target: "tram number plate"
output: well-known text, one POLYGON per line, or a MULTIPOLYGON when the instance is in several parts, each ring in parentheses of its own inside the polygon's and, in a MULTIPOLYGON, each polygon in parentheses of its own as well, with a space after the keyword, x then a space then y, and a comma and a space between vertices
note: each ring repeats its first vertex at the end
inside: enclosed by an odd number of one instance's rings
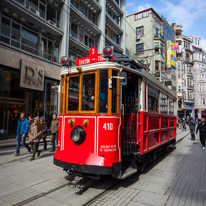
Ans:
POLYGON ((103 128, 106 130, 113 130, 113 123, 104 123, 103 128))

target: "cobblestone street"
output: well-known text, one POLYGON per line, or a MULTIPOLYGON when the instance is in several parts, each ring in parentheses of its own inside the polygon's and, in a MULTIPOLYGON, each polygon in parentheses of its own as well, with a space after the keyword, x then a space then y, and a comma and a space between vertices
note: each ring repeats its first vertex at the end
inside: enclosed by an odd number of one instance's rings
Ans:
MULTIPOLYGON (((15 148, 3 148, 0 152, 0 205, 27 205, 31 206, 38 205, 83 205, 92 199, 99 196, 87 205, 136 205, 140 206, 155 205, 159 206, 194 205, 202 206, 206 205, 206 179, 205 175, 206 169, 206 151, 202 149, 198 137, 194 143, 190 139, 190 134, 186 131, 178 134, 177 141, 178 141, 176 150, 161 156, 147 167, 145 173, 140 174, 136 174, 122 181, 109 177, 105 177, 100 180, 90 180, 84 185, 82 190, 75 188, 68 187, 68 181, 73 179, 73 176, 69 176, 60 168, 53 165, 53 161, 52 154, 47 152, 43 153, 41 157, 31 162, 29 160, 30 155, 26 154, 26 150, 21 147, 21 156, 16 159, 13 156, 15 148), (116 183, 116 187, 110 187, 116 183)), ((176 132, 181 132, 178 128, 176 132)))

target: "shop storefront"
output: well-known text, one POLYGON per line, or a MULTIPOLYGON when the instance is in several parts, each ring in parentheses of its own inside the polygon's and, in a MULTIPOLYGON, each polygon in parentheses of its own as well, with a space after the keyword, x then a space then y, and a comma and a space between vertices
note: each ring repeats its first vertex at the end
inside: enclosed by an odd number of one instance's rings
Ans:
POLYGON ((0 140, 5 139, 11 138, 16 136, 16 132, 17 124, 20 114, 20 112, 24 111, 27 119, 31 115, 32 117, 39 116, 45 116, 49 127, 51 122, 53 112, 58 113, 58 96, 59 75, 60 67, 51 65, 47 63, 31 58, 33 61, 29 61, 22 58, 23 59, 19 59, 19 69, 15 69, 16 65, 13 67, 0 64, 0 140), (55 73, 56 77, 54 78, 55 73))

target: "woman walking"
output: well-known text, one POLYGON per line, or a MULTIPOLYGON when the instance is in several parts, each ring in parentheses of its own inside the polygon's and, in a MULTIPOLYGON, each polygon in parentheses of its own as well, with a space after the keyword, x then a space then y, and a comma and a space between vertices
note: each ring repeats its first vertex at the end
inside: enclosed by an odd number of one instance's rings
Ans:
POLYGON ((47 135, 47 124, 45 120, 45 117, 43 116, 41 117, 40 118, 40 122, 43 128, 42 135, 41 133, 41 138, 43 139, 44 147, 45 152, 47 149, 47 143, 46 139, 47 135))
POLYGON ((31 146, 33 150, 33 154, 30 160, 31 161, 35 159, 35 155, 37 151, 37 156, 39 157, 41 152, 42 151, 38 150, 39 143, 43 129, 43 127, 40 123, 39 121, 39 117, 38 116, 34 118, 34 122, 31 126, 28 133, 29 139, 30 144, 31 142, 31 146))

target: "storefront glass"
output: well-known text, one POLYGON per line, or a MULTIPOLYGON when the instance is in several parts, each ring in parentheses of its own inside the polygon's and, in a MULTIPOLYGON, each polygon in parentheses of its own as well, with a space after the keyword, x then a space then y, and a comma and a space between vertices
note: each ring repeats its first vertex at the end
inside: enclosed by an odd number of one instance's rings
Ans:
POLYGON ((58 90, 57 86, 59 85, 59 81, 50 80, 45 78, 45 87, 44 91, 28 90, 29 89, 20 88, 19 84, 20 76, 19 70, 13 70, 6 68, 0 68, 0 139, 6 139, 9 137, 15 137, 16 133, 17 126, 18 120, 22 111, 24 111, 27 119, 30 115, 34 117, 37 116, 45 116, 49 127, 51 122, 52 117, 52 113, 58 113, 58 90))

